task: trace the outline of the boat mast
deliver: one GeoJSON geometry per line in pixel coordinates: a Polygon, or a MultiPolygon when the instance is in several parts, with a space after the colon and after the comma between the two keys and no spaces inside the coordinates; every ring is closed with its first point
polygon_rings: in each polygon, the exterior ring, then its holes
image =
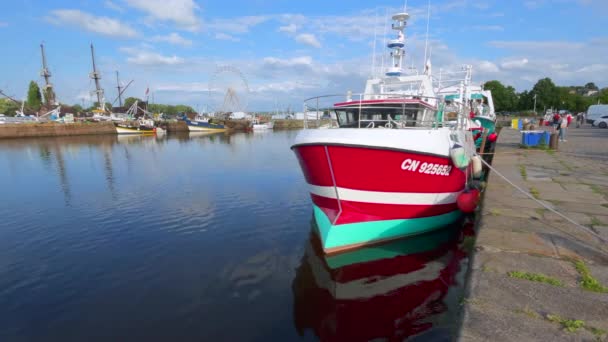
{"type": "Polygon", "coordinates": [[[431,2],[432,1],[428,0],[427,17],[426,35],[425,39],[425,43],[424,58],[423,62],[425,66],[424,70],[425,69],[426,70],[427,61],[428,41],[429,32],[430,16],[430,12],[431,2]]]}
{"type": "Polygon", "coordinates": [[[50,81],[51,74],[48,68],[45,54],[44,45],[40,44],[42,60],[42,64],[41,75],[45,80],[44,93],[45,97],[45,101],[48,106],[55,104],[55,98],[52,85],[50,81]]]}
{"type": "Polygon", "coordinates": [[[91,44],[91,51],[92,61],[93,71],[90,75],[91,79],[95,80],[96,90],[95,92],[97,96],[98,103],[100,108],[105,111],[105,104],[103,100],[103,94],[104,92],[100,85],[100,81],[101,77],[100,73],[97,71],[95,61],[93,44],[91,44]]]}
{"type": "Polygon", "coordinates": [[[118,93],[119,107],[122,107],[122,88],[120,84],[119,77],[119,73],[117,70],[116,72],[117,87],[118,93]]]}
{"type": "Polygon", "coordinates": [[[385,74],[390,77],[393,76],[401,76],[403,73],[403,61],[405,54],[404,45],[405,47],[405,36],[404,32],[409,18],[409,14],[402,12],[404,13],[399,13],[392,16],[392,20],[396,21],[392,25],[393,30],[397,31],[397,38],[389,40],[387,44],[387,47],[394,50],[391,52],[392,64],[387,70],[385,74]]]}

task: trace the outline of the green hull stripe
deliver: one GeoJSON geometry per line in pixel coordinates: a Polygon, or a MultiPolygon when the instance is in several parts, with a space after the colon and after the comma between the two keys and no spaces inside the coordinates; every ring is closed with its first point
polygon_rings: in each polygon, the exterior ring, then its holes
{"type": "Polygon", "coordinates": [[[369,243],[381,240],[402,237],[419,234],[444,227],[454,222],[460,218],[462,214],[458,209],[446,214],[422,218],[408,219],[385,220],[345,224],[334,226],[329,219],[321,209],[313,204],[315,219],[322,242],[323,248],[328,249],[363,243],[369,243]]]}

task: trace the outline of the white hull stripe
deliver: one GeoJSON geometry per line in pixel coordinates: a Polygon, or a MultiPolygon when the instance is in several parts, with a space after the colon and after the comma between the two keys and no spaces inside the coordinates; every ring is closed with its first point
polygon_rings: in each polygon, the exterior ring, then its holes
{"type": "MultiPolygon", "coordinates": [[[[431,205],[452,204],[456,202],[458,195],[462,192],[430,193],[414,193],[392,192],[382,192],[358,190],[338,187],[338,196],[340,200],[369,203],[404,205],[431,205]]],[[[336,199],[336,192],[333,186],[318,186],[309,184],[311,194],[317,195],[323,197],[336,199]]]]}

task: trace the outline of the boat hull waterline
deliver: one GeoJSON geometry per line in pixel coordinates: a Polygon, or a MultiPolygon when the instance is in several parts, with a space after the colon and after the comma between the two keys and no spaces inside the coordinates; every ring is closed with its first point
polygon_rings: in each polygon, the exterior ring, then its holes
{"type": "Polygon", "coordinates": [[[155,134],[156,132],[154,128],[145,128],[141,129],[139,128],[135,128],[116,126],[116,132],[119,134],[155,134]]]}
{"type": "Polygon", "coordinates": [[[199,121],[193,121],[188,119],[184,119],[184,120],[188,127],[189,131],[193,132],[210,131],[214,131],[218,132],[226,130],[225,126],[220,124],[215,124],[207,122],[199,121]]]}
{"type": "Polygon", "coordinates": [[[457,221],[462,215],[457,206],[458,195],[464,190],[466,181],[465,173],[454,166],[449,154],[451,143],[449,130],[394,130],[383,132],[362,129],[358,129],[360,138],[355,140],[356,134],[340,129],[303,132],[305,137],[298,139],[292,148],[296,155],[310,189],[314,215],[325,253],[332,253],[430,231],[457,221]],[[378,134],[388,134],[387,140],[378,139],[378,134]],[[314,143],[311,134],[319,136],[318,143],[314,143]],[[365,135],[371,144],[365,145],[365,135]],[[398,135],[402,140],[394,139],[398,135]]]}

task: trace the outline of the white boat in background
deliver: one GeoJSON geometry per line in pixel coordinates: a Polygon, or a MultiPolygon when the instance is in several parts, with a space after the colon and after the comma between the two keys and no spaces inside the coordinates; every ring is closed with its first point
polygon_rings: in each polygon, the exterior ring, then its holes
{"type": "Polygon", "coordinates": [[[266,123],[261,123],[259,119],[255,118],[252,122],[252,129],[255,130],[272,130],[274,126],[273,122],[272,121],[264,122],[266,123]]]}
{"type": "MultiPolygon", "coordinates": [[[[309,187],[317,229],[325,252],[332,253],[438,229],[456,221],[462,216],[456,201],[466,188],[475,151],[470,128],[472,124],[462,104],[454,118],[446,118],[440,97],[436,94],[430,72],[430,61],[423,74],[408,73],[403,69],[405,52],[405,29],[409,14],[397,13],[391,18],[396,22],[391,26],[397,33],[397,38],[389,41],[387,47],[392,49],[390,67],[384,70],[384,75],[367,80],[364,94],[356,95],[349,93],[339,101],[333,94],[305,100],[305,111],[334,111],[340,128],[302,130],[292,146],[309,187]]],[[[468,84],[461,84],[460,92],[466,93],[468,84]]]]}

